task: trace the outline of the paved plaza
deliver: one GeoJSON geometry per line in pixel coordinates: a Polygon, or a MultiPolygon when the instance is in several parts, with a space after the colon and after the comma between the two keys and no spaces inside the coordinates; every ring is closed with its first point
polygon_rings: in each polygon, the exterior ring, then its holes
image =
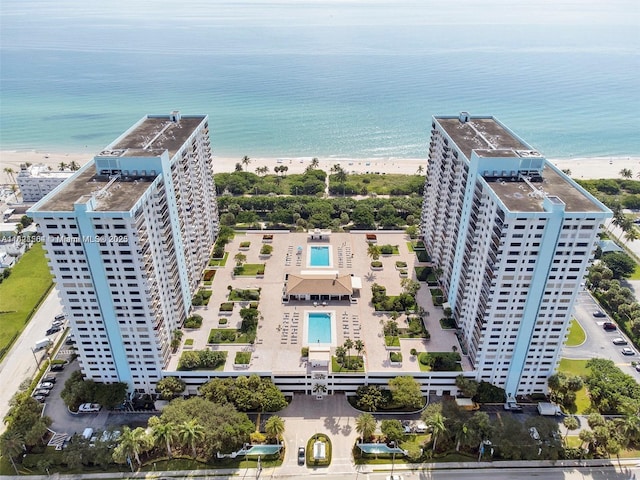
{"type": "MultiPolygon", "coordinates": [[[[428,287],[423,283],[417,295],[418,304],[427,311],[426,326],[431,335],[430,340],[418,339],[401,339],[402,364],[391,366],[384,343],[383,324],[390,319],[389,315],[375,312],[371,300],[371,284],[377,283],[386,287],[388,296],[401,294],[401,280],[395,261],[405,261],[411,278],[415,279],[414,266],[419,265],[416,255],[409,251],[407,235],[402,232],[376,232],[378,245],[398,245],[399,254],[379,257],[384,269],[375,271],[370,268],[371,259],[367,254],[368,244],[364,233],[331,233],[328,240],[311,239],[307,233],[273,233],[273,239],[269,243],[274,249],[268,258],[260,254],[265,231],[239,233],[226,247],[229,257],[225,267],[218,267],[211,287],[212,293],[208,305],[195,308],[193,312],[203,316],[203,325],[200,329],[185,330],[183,345],[173,356],[167,370],[174,370],[184,348],[195,350],[210,349],[228,352],[225,371],[256,373],[272,372],[301,374],[307,371],[306,358],[301,357],[301,348],[308,345],[306,317],[309,312],[328,312],[332,314],[335,343],[332,349],[344,343],[345,339],[362,340],[365,346],[365,367],[368,372],[383,372],[391,369],[399,373],[418,372],[419,368],[416,358],[410,356],[410,350],[450,352],[454,346],[459,350],[459,344],[453,330],[442,330],[439,321],[443,316],[442,308],[433,306],[428,287]],[[283,288],[286,275],[298,274],[302,271],[323,270],[309,265],[309,245],[330,245],[330,266],[324,270],[361,277],[363,287],[355,296],[357,301],[297,301],[283,302],[283,288]],[[220,314],[219,305],[228,300],[229,286],[235,289],[260,289],[259,311],[261,315],[255,345],[243,344],[207,344],[211,328],[240,328],[241,320],[239,312],[249,302],[237,302],[231,314],[220,314]],[[232,258],[240,252],[247,256],[247,264],[266,263],[264,277],[235,277],[233,273],[235,262],[232,258]],[[252,351],[251,362],[247,369],[233,366],[236,351],[252,351]],[[240,248],[240,242],[250,242],[249,248],[240,248]],[[185,339],[193,339],[193,345],[185,347],[185,339]],[[226,325],[219,324],[219,318],[227,318],[226,325]]],[[[406,315],[401,315],[397,321],[400,327],[406,326],[406,315]]],[[[463,360],[463,369],[470,369],[469,361],[463,360]]]]}

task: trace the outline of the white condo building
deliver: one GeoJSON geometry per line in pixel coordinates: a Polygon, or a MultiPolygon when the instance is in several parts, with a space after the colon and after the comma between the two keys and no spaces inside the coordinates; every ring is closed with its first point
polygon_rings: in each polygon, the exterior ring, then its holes
{"type": "Polygon", "coordinates": [[[23,202],[37,202],[68,178],[73,175],[73,171],[54,171],[44,164],[37,165],[21,165],[20,171],[16,177],[16,181],[22,194],[23,202]]]}
{"type": "Polygon", "coordinates": [[[519,394],[547,391],[547,377],[555,372],[566,336],[575,299],[592,258],[601,224],[612,215],[607,208],[497,120],[492,117],[471,116],[465,112],[457,116],[438,116],[433,118],[422,214],[422,235],[435,267],[442,269],[440,281],[460,332],[460,341],[470,357],[478,380],[484,380],[504,388],[509,398],[519,394]]]}
{"type": "Polygon", "coordinates": [[[29,213],[39,225],[53,274],[76,339],[81,369],[86,378],[101,382],[127,382],[130,388],[148,392],[153,388],[169,358],[172,332],[181,327],[188,314],[203,269],[218,231],[218,217],[207,115],[181,116],[177,111],[169,115],[144,117],[97,155],[87,164],[30,209],[29,213]]]}

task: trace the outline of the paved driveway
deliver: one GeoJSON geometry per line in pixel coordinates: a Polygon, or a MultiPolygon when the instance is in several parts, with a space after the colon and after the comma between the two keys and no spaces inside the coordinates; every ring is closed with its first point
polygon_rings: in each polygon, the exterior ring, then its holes
{"type": "Polygon", "coordinates": [[[332,444],[332,462],[328,468],[317,469],[318,471],[330,473],[353,472],[351,449],[356,440],[355,419],[359,413],[350,406],[343,395],[326,396],[323,400],[316,400],[314,396],[299,395],[295,396],[291,404],[279,414],[285,421],[285,442],[287,451],[284,463],[279,473],[298,474],[302,477],[311,471],[306,466],[297,466],[297,450],[299,446],[305,446],[309,438],[316,433],[324,433],[330,437],[332,444]]]}

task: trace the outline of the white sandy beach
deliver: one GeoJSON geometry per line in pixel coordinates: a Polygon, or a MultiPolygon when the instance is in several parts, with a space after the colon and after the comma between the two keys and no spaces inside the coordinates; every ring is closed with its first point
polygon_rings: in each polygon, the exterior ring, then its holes
{"type": "MultiPolygon", "coordinates": [[[[640,157],[596,157],[592,158],[551,159],[549,160],[561,169],[570,169],[572,177],[577,179],[620,178],[620,170],[625,169],[631,170],[635,179],[640,172],[640,157]]],[[[335,164],[339,164],[349,173],[380,172],[406,174],[416,174],[420,165],[426,168],[426,158],[375,158],[359,159],[336,157],[318,157],[321,168],[327,171],[335,164]]],[[[73,161],[82,166],[93,157],[84,153],[58,153],[35,151],[19,151],[1,150],[0,155],[0,184],[13,183],[4,169],[11,168],[17,175],[21,164],[28,162],[34,164],[42,163],[58,171],[60,163],[68,164],[73,161]]],[[[266,166],[271,174],[276,166],[288,166],[287,173],[302,173],[309,164],[312,157],[276,157],[270,158],[262,157],[252,158],[247,170],[252,171],[259,167],[266,166]]],[[[215,173],[231,172],[242,157],[240,154],[237,158],[214,156],[213,168],[215,173]]]]}

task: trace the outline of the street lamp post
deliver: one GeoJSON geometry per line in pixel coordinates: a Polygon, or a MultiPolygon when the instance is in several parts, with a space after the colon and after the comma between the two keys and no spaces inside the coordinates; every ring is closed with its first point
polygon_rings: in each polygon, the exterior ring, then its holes
{"type": "Polygon", "coordinates": [[[261,470],[262,472],[261,460],[261,456],[258,456],[257,466],[256,473],[256,480],[258,480],[260,476],[261,470]]]}
{"type": "Polygon", "coordinates": [[[35,353],[34,349],[31,346],[30,349],[32,352],[34,359],[36,363],[36,367],[39,368],[39,362],[35,353]]]}

